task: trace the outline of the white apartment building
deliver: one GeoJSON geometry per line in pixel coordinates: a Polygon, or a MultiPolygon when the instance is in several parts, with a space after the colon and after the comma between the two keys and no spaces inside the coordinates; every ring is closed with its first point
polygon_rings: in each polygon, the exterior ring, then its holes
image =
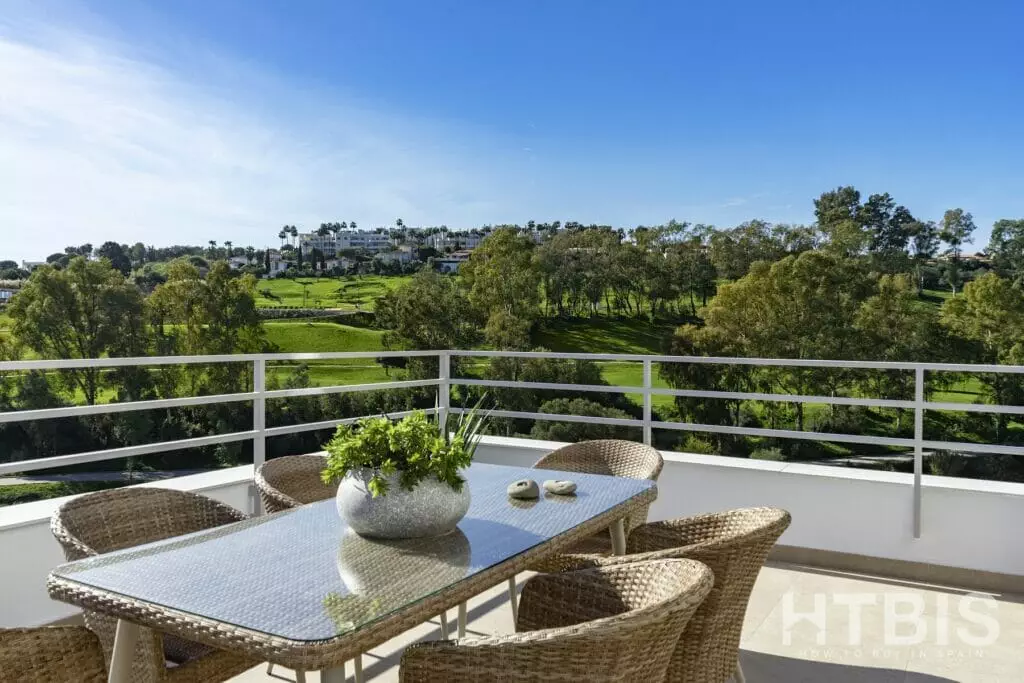
{"type": "Polygon", "coordinates": [[[336,250],[362,250],[375,253],[390,250],[392,246],[390,237],[386,232],[380,233],[369,231],[358,230],[341,232],[336,237],[336,250]]]}
{"type": "Polygon", "coordinates": [[[445,251],[446,249],[469,250],[476,249],[487,235],[478,232],[464,231],[460,230],[434,234],[427,238],[426,244],[438,251],[445,251]]]}
{"type": "Polygon", "coordinates": [[[331,257],[335,255],[338,249],[336,237],[332,234],[322,235],[315,233],[300,233],[298,237],[298,241],[303,257],[307,258],[311,256],[314,249],[318,250],[327,257],[331,257]]]}

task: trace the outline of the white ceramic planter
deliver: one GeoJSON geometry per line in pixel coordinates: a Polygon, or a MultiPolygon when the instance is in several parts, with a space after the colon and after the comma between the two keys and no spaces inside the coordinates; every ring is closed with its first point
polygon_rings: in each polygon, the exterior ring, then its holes
{"type": "Polygon", "coordinates": [[[339,514],[357,534],[372,538],[396,539],[435,536],[451,532],[468,511],[471,499],[468,484],[458,491],[432,477],[423,480],[411,491],[401,488],[398,473],[387,477],[389,486],[387,495],[374,498],[367,487],[374,472],[368,468],[351,472],[342,479],[337,492],[336,501],[339,514]]]}

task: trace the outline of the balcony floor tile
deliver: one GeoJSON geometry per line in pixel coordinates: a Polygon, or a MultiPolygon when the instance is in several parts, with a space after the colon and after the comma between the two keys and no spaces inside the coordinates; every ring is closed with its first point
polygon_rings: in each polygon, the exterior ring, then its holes
{"type": "MultiPolygon", "coordinates": [[[[994,595],[995,608],[984,608],[978,603],[966,617],[959,610],[964,591],[938,586],[814,569],[794,565],[774,564],[762,570],[746,615],[741,659],[748,681],[764,683],[998,683],[1024,680],[1024,601],[1015,596],[994,595]],[[986,630],[978,621],[978,615],[991,614],[998,622],[998,635],[990,645],[972,645],[957,636],[962,632],[980,638],[986,630]],[[824,624],[823,632],[809,618],[794,624],[794,615],[813,612],[817,603],[826,605],[819,622],[824,624]],[[922,617],[916,622],[887,620],[886,613],[906,614],[919,609],[922,617]],[[868,603],[861,606],[859,635],[851,621],[850,601],[868,603]],[[920,633],[919,642],[913,642],[914,633],[920,633]]],[[[440,638],[440,622],[436,618],[363,656],[365,680],[383,683],[397,682],[401,653],[410,643],[440,638]]],[[[471,601],[469,636],[510,632],[512,620],[503,584],[471,601]]],[[[264,664],[232,680],[236,683],[278,683],[295,680],[294,672],[278,666],[269,677],[264,664]]],[[[310,672],[306,681],[319,681],[318,674],[310,672]]],[[[456,611],[451,609],[449,620],[454,628],[456,611]]]]}

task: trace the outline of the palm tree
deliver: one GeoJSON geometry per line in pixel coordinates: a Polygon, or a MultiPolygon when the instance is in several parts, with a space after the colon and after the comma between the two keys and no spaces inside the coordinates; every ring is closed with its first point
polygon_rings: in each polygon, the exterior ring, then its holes
{"type": "Polygon", "coordinates": [[[232,255],[232,250],[233,242],[227,239],[224,243],[226,250],[226,255],[229,259],[232,255]]]}
{"type": "Polygon", "coordinates": [[[290,234],[293,239],[293,246],[297,245],[298,230],[296,226],[292,225],[290,228],[290,234]]]}
{"type": "Polygon", "coordinates": [[[216,248],[217,242],[214,240],[209,240],[208,244],[210,248],[209,251],[209,257],[213,259],[216,255],[216,248]]]}
{"type": "Polygon", "coordinates": [[[401,230],[404,226],[404,224],[403,219],[399,218],[396,221],[396,227],[401,230]]]}
{"type": "Polygon", "coordinates": [[[357,225],[356,221],[350,221],[349,224],[350,229],[354,231],[357,230],[357,225]]]}
{"type": "MultiPolygon", "coordinates": [[[[348,222],[344,221],[343,220],[340,224],[339,229],[342,230],[346,230],[350,227],[349,226],[348,222]]],[[[352,228],[354,229],[354,222],[352,228]]]]}
{"type": "Polygon", "coordinates": [[[287,225],[279,231],[278,236],[281,241],[282,247],[289,233],[287,225]]]}

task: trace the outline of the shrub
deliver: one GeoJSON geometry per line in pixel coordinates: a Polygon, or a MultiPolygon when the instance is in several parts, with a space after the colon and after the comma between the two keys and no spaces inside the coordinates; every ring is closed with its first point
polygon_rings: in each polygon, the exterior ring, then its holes
{"type": "Polygon", "coordinates": [[[468,413],[461,415],[452,438],[446,440],[435,422],[428,421],[425,413],[418,411],[396,423],[384,416],[361,419],[356,425],[340,425],[331,441],[325,447],[329,457],[321,478],[327,483],[338,481],[352,471],[366,468],[374,472],[367,486],[374,497],[386,495],[388,488],[387,477],[397,472],[401,488],[411,490],[428,477],[432,476],[456,490],[461,490],[464,481],[459,472],[470,464],[480,439],[480,430],[483,419],[475,408],[468,413]]]}

